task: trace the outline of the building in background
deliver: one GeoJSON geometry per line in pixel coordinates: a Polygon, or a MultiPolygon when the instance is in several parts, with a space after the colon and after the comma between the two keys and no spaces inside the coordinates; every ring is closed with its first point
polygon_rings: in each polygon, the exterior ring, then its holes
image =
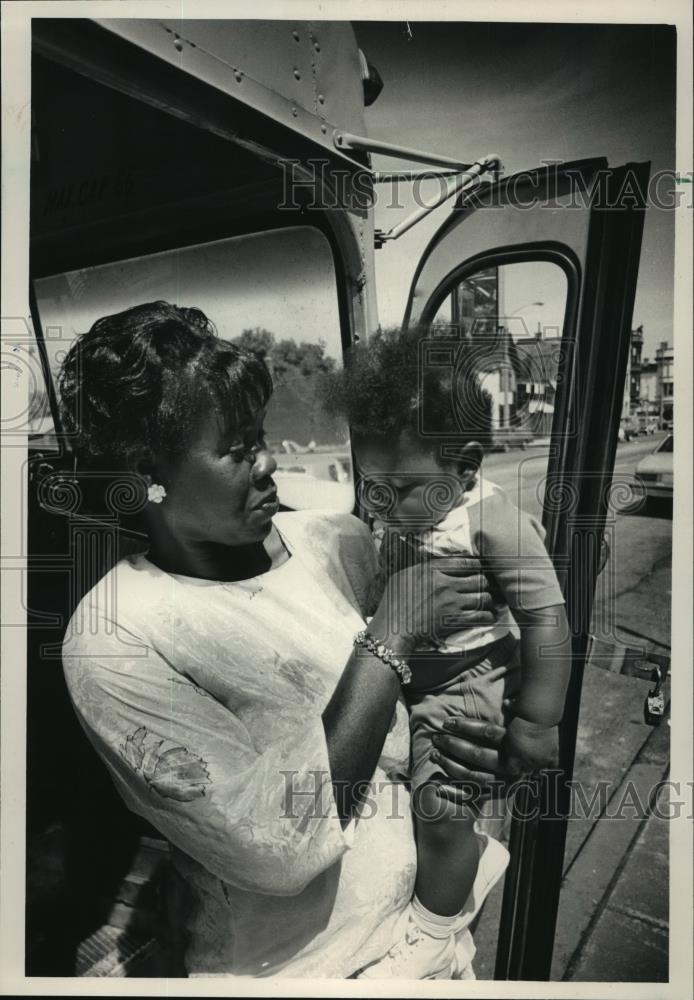
{"type": "Polygon", "coordinates": [[[519,363],[513,340],[508,330],[499,323],[499,269],[495,267],[481,271],[459,283],[453,290],[450,297],[450,324],[437,325],[437,332],[445,336],[452,335],[468,344],[474,368],[484,389],[491,398],[493,428],[497,431],[513,427],[516,408],[516,385],[519,374],[519,363]]]}
{"type": "Polygon", "coordinates": [[[671,424],[673,420],[674,389],[674,349],[664,340],[656,351],[657,382],[658,390],[658,409],[659,427],[662,428],[671,424]]]}
{"type": "Polygon", "coordinates": [[[515,343],[515,349],[518,355],[520,372],[517,379],[515,408],[517,419],[537,437],[546,437],[551,433],[557,384],[557,376],[562,354],[562,339],[558,337],[544,338],[539,330],[535,337],[519,339],[515,343]]]}
{"type": "Polygon", "coordinates": [[[622,418],[627,419],[637,412],[640,404],[641,395],[642,352],[643,346],[643,324],[631,331],[631,344],[628,358],[622,406],[622,418]]]}
{"type": "Polygon", "coordinates": [[[674,386],[674,349],[664,340],[656,350],[654,360],[645,358],[641,361],[639,398],[632,411],[638,420],[640,428],[663,429],[670,427],[673,420],[674,386]]]}
{"type": "MultiPolygon", "coordinates": [[[[541,438],[551,435],[557,386],[557,376],[562,356],[562,337],[546,336],[540,326],[535,336],[514,339],[508,329],[499,323],[500,277],[498,268],[491,268],[461,282],[453,290],[447,304],[450,309],[436,330],[444,336],[452,335],[468,343],[476,355],[475,364],[483,385],[491,396],[493,425],[497,429],[512,428],[525,431],[532,437],[541,438]]],[[[670,426],[673,418],[674,381],[674,351],[664,340],[657,349],[654,361],[643,357],[644,327],[640,325],[632,330],[622,404],[622,424],[628,433],[649,432],[670,426]]]]}
{"type": "Polygon", "coordinates": [[[508,328],[499,322],[500,276],[498,268],[490,268],[462,281],[452,292],[450,298],[450,328],[446,322],[439,327],[444,337],[449,329],[453,335],[469,344],[474,356],[474,365],[484,389],[490,394],[492,405],[492,424],[496,431],[510,430],[527,433],[528,437],[544,437],[550,434],[553,417],[557,373],[561,352],[561,338],[554,337],[543,339],[541,328],[533,338],[514,339],[508,328]]]}
{"type": "Polygon", "coordinates": [[[657,363],[646,358],[642,362],[640,377],[640,397],[635,408],[634,412],[641,410],[649,414],[654,415],[658,413],[658,390],[657,363]]]}

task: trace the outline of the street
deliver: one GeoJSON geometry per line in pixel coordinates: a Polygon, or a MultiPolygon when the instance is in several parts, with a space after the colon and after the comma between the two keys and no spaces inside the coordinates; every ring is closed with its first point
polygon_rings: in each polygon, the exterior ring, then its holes
{"type": "MultiPolygon", "coordinates": [[[[601,627],[612,626],[615,640],[631,646],[640,646],[662,652],[669,646],[670,626],[672,524],[666,504],[649,504],[634,514],[611,511],[607,526],[610,537],[611,553],[597,590],[593,618],[601,618],[601,627]],[[615,601],[612,609],[605,607],[611,592],[615,601]]],[[[548,448],[490,454],[484,461],[484,475],[503,488],[517,505],[541,518],[548,448]]],[[[613,483],[631,483],[637,463],[654,449],[664,434],[651,437],[640,437],[618,446],[613,483]]]]}

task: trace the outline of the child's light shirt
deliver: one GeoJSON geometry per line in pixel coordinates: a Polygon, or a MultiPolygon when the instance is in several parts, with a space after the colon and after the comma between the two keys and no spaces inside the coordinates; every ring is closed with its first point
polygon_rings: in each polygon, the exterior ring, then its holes
{"type": "MultiPolygon", "coordinates": [[[[446,653],[455,653],[489,645],[512,632],[517,638],[520,634],[510,609],[535,610],[565,603],[554,568],[544,544],[545,532],[538,520],[513,504],[497,484],[478,475],[476,483],[462,495],[461,501],[435,526],[419,535],[417,540],[422,549],[435,557],[475,557],[484,560],[484,571],[492,575],[502,595],[494,604],[496,616],[494,623],[471,626],[447,637],[446,641],[421,644],[420,649],[434,649],[446,653]]],[[[383,538],[384,528],[379,523],[374,530],[377,542],[383,538]]]]}

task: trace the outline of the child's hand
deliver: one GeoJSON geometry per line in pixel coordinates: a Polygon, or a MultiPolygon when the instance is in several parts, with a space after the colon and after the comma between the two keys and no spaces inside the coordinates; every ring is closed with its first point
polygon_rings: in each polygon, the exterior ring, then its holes
{"type": "Polygon", "coordinates": [[[555,767],[558,761],[558,726],[549,726],[539,723],[530,722],[519,717],[513,717],[508,723],[505,736],[501,746],[501,759],[504,769],[516,777],[533,771],[555,767]]]}

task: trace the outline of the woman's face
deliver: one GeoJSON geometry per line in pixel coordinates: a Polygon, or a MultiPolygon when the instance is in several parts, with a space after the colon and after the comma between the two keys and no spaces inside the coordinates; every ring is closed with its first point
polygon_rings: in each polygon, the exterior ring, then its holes
{"type": "Polygon", "coordinates": [[[277,465],[266,445],[263,426],[265,408],[259,410],[242,425],[232,429],[226,429],[220,416],[213,408],[205,417],[186,455],[172,463],[159,463],[157,473],[167,492],[164,502],[158,508],[155,514],[166,521],[168,529],[183,541],[203,545],[243,546],[263,541],[270,531],[272,518],[279,508],[276,486],[271,478],[277,465]]]}

